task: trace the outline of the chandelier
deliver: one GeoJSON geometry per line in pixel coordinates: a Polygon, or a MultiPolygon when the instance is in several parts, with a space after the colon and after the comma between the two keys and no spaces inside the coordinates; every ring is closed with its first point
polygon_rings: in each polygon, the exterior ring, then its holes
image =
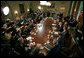
{"type": "Polygon", "coordinates": [[[46,1],[40,1],[40,5],[52,6],[51,5],[51,3],[46,1]]]}

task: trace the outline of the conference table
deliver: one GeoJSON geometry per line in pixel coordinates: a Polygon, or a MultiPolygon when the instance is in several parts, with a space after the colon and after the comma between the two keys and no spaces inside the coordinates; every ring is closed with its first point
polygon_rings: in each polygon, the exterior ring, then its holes
{"type": "Polygon", "coordinates": [[[30,46],[31,44],[33,48],[38,45],[39,46],[41,47],[41,51],[46,55],[48,54],[48,50],[44,47],[47,43],[48,44],[52,47],[54,46],[54,40],[55,38],[55,43],[58,39],[57,38],[59,37],[58,34],[58,31],[55,32],[54,29],[57,29],[55,28],[54,19],[51,17],[47,17],[45,18],[42,20],[41,20],[39,24],[35,24],[37,25],[32,29],[30,33],[32,35],[28,35],[26,38],[28,42],[29,40],[30,46]],[[58,35],[55,36],[54,37],[54,33],[58,35]]]}

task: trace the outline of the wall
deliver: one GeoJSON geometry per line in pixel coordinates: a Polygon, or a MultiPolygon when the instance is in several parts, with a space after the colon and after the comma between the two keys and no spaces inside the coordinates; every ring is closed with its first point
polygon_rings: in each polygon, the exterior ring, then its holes
{"type": "Polygon", "coordinates": [[[23,4],[24,5],[24,9],[26,13],[27,12],[27,8],[29,8],[29,3],[30,5],[29,1],[7,1],[10,6],[10,7],[12,11],[12,13],[14,17],[14,20],[16,16],[15,13],[13,12],[18,11],[18,15],[17,16],[20,16],[21,12],[20,14],[19,5],[19,4],[23,4]]]}
{"type": "Polygon", "coordinates": [[[1,19],[4,21],[8,18],[12,19],[13,18],[11,10],[7,2],[3,1],[1,1],[1,19]],[[7,7],[5,6],[9,7],[9,14],[8,15],[4,15],[2,10],[3,10],[4,7],[7,7]]]}
{"type": "Polygon", "coordinates": [[[40,6],[44,9],[52,9],[56,10],[56,13],[62,12],[64,15],[64,16],[68,15],[68,13],[70,6],[71,1],[48,1],[52,3],[51,4],[55,3],[54,7],[53,8],[51,7],[52,8],[45,6],[43,6],[39,4],[39,1],[36,1],[35,3],[35,1],[31,4],[33,4],[33,7],[31,7],[35,10],[38,6],[40,6]],[[66,8],[63,10],[59,9],[62,7],[66,8]]]}
{"type": "Polygon", "coordinates": [[[68,12],[70,7],[70,3],[72,2],[68,1],[62,1],[58,2],[59,1],[55,2],[55,10],[56,8],[58,12],[62,12],[64,15],[65,16],[69,15],[68,14],[68,12]],[[59,9],[62,7],[66,8],[64,9],[59,9]]]}
{"type": "MultiPolygon", "coordinates": [[[[68,13],[70,6],[71,1],[50,1],[48,2],[55,3],[54,8],[51,8],[52,9],[58,10],[55,12],[59,12],[57,13],[61,12],[65,15],[64,16],[68,15],[68,13]],[[62,10],[59,8],[64,7],[65,9],[66,10],[62,10]]],[[[39,5],[40,7],[39,1],[35,1],[32,3],[33,7],[31,7],[35,10],[39,5]]],[[[44,9],[51,9],[49,8],[51,7],[44,6],[40,6],[44,9]]]]}
{"type": "MultiPolygon", "coordinates": [[[[26,11],[27,13],[27,8],[32,8],[34,10],[38,9],[36,8],[41,4],[39,2],[41,1],[32,1],[34,2],[30,1],[7,1],[7,2],[10,7],[10,11],[9,16],[10,14],[9,18],[10,16],[13,20],[14,18],[15,20],[16,16],[14,13],[15,9],[16,10],[18,11],[18,15],[17,16],[21,16],[19,15],[21,14],[19,8],[19,4],[24,4],[25,13],[26,11]]],[[[51,3],[55,3],[54,8],[51,8],[56,10],[56,14],[58,12],[63,12],[63,13],[65,17],[68,13],[70,5],[70,1],[50,1],[51,3]],[[65,10],[61,10],[60,7],[65,7],[65,10]]],[[[43,9],[49,9],[49,7],[43,6],[42,5],[43,9]]]]}

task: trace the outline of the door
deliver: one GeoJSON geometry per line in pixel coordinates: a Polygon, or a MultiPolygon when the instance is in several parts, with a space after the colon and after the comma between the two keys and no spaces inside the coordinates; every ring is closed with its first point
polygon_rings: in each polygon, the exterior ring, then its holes
{"type": "Polygon", "coordinates": [[[25,11],[24,10],[24,5],[23,4],[19,4],[20,12],[22,15],[25,11]]]}

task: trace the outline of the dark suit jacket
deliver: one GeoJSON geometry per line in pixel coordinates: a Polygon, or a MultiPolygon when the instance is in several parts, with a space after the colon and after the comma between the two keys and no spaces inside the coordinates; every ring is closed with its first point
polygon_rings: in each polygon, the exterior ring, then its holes
{"type": "Polygon", "coordinates": [[[62,32],[63,30],[63,26],[58,26],[58,31],[62,32]]]}
{"type": "Polygon", "coordinates": [[[64,31],[60,34],[61,36],[58,41],[59,45],[61,46],[65,46],[64,41],[68,39],[69,35],[68,36],[68,31],[66,31],[68,30],[64,31]]]}

